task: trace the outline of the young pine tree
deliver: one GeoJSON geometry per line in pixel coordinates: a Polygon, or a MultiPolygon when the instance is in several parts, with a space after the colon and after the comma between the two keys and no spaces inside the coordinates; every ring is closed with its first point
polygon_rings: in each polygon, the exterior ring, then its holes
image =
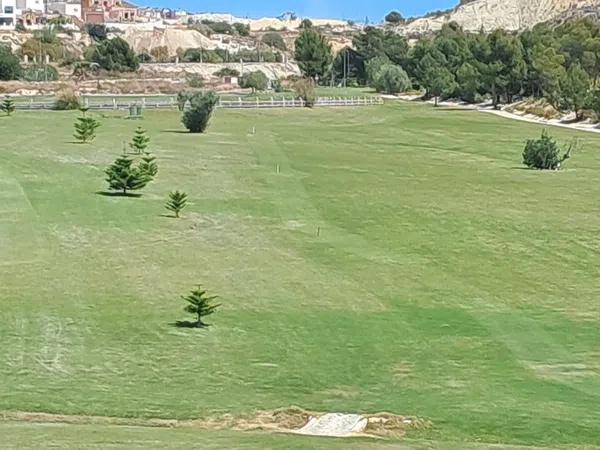
{"type": "Polygon", "coordinates": [[[208,296],[207,292],[200,287],[194,290],[186,297],[182,297],[188,304],[185,308],[186,312],[196,315],[197,319],[195,326],[199,328],[203,328],[208,326],[208,324],[204,323],[202,319],[214,313],[221,305],[213,302],[219,297],[213,296],[208,296]]]}
{"type": "Polygon", "coordinates": [[[120,191],[123,195],[127,195],[127,192],[131,190],[138,190],[144,188],[152,179],[152,177],[138,167],[133,166],[133,160],[124,155],[117,158],[112,165],[107,168],[105,172],[107,176],[106,181],[108,182],[110,190],[120,191]]]}
{"type": "Polygon", "coordinates": [[[150,141],[150,139],[147,135],[145,130],[139,127],[135,131],[135,133],[130,144],[130,148],[132,148],[135,153],[140,154],[145,153],[150,141]]]}
{"type": "Polygon", "coordinates": [[[100,123],[92,117],[85,117],[85,111],[83,116],[78,118],[74,125],[75,131],[74,137],[81,143],[86,143],[90,142],[94,140],[96,136],[96,131],[99,126],[100,128],[100,123]]]}
{"type": "Polygon", "coordinates": [[[14,112],[16,108],[14,104],[14,102],[10,97],[6,96],[2,103],[0,105],[0,109],[8,116],[9,116],[14,112]]]}
{"type": "Polygon", "coordinates": [[[187,194],[179,191],[169,193],[169,199],[166,204],[166,209],[174,213],[176,218],[179,218],[182,210],[186,207],[187,203],[187,194]]]}
{"type": "Polygon", "coordinates": [[[148,153],[146,153],[141,159],[138,167],[141,172],[149,176],[153,179],[158,173],[158,166],[156,162],[156,157],[155,157],[148,153]]]}

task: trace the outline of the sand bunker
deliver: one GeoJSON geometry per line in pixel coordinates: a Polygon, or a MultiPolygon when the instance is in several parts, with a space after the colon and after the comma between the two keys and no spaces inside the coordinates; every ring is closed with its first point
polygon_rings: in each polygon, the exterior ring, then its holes
{"type": "Polygon", "coordinates": [[[300,434],[319,436],[344,437],[359,433],[363,433],[367,427],[368,423],[368,419],[360,415],[352,414],[329,413],[319,417],[312,417],[306,425],[296,432],[300,434]]]}

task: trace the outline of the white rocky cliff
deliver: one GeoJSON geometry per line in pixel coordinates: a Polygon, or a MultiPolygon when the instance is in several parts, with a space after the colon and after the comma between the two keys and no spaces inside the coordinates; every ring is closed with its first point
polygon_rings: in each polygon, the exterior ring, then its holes
{"type": "Polygon", "coordinates": [[[455,21],[468,31],[477,31],[481,29],[488,31],[498,28],[503,28],[507,30],[521,30],[532,27],[538,23],[554,20],[573,11],[586,8],[596,8],[600,10],[600,0],[476,0],[458,7],[450,13],[426,18],[420,18],[400,28],[402,32],[408,34],[420,34],[439,30],[445,22],[455,21]]]}

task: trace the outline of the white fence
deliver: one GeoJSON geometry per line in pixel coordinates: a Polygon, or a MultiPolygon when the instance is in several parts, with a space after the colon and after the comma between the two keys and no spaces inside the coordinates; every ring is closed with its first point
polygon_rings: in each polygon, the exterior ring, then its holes
{"type": "MultiPolygon", "coordinates": [[[[172,109],[177,108],[178,104],[175,97],[168,96],[160,97],[145,97],[119,96],[104,97],[87,96],[83,97],[83,105],[91,110],[126,110],[134,106],[140,106],[146,109],[172,109]]],[[[262,98],[247,100],[242,98],[220,97],[217,107],[227,109],[259,109],[282,108],[301,108],[305,106],[305,102],[301,99],[280,97],[262,98]]],[[[318,97],[314,107],[353,107],[377,105],[383,104],[383,99],[379,97],[318,97]]],[[[18,110],[49,110],[54,109],[55,100],[51,98],[30,97],[14,103],[18,110]]]]}

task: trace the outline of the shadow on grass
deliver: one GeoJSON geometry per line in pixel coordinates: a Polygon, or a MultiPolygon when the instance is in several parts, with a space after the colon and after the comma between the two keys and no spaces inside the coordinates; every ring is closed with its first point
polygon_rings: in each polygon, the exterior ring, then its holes
{"type": "Polygon", "coordinates": [[[170,129],[166,130],[161,130],[160,133],[164,133],[181,134],[193,134],[186,130],[175,130],[170,129]]]}
{"type": "Polygon", "coordinates": [[[178,218],[174,215],[165,213],[166,214],[160,214],[160,217],[174,219],[178,218]]]}
{"type": "Polygon", "coordinates": [[[121,192],[112,192],[102,191],[98,191],[94,193],[97,195],[108,197],[121,197],[138,198],[142,197],[142,194],[134,193],[129,193],[125,194],[121,192]]]}
{"type": "Polygon", "coordinates": [[[177,322],[170,324],[173,326],[178,328],[199,329],[206,329],[211,325],[196,322],[186,321],[175,321],[177,322]]]}

